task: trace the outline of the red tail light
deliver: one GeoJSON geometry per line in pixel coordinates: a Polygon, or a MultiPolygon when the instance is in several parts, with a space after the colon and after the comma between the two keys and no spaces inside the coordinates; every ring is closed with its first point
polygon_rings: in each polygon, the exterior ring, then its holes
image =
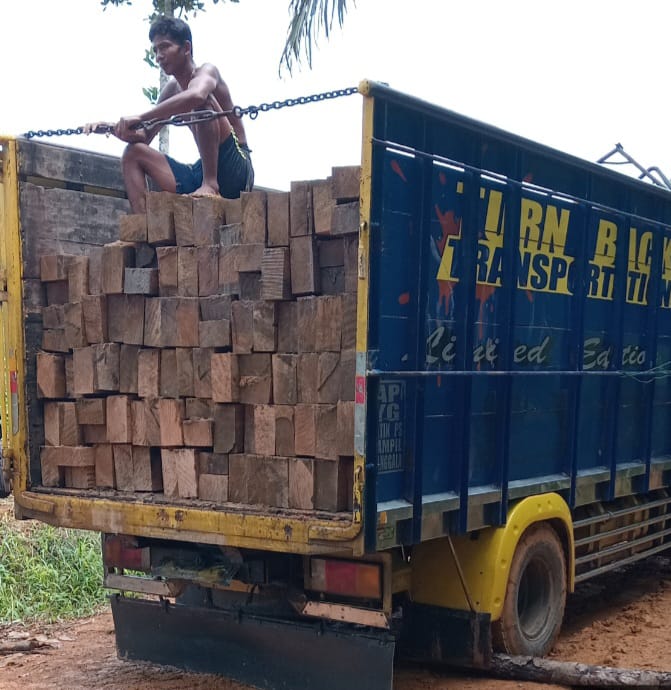
{"type": "Polygon", "coordinates": [[[139,547],[135,539],[121,535],[105,535],[103,546],[103,560],[105,567],[131,570],[146,571],[150,571],[150,558],[149,547],[139,547]]]}
{"type": "Polygon", "coordinates": [[[381,570],[379,564],[342,560],[318,558],[312,558],[310,564],[310,589],[321,592],[345,596],[369,599],[380,599],[382,595],[381,570]]]}

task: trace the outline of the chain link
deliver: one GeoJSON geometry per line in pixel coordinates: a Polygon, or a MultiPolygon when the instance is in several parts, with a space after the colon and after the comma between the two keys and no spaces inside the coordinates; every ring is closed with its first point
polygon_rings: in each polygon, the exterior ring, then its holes
{"type": "MultiPolygon", "coordinates": [[[[146,128],[152,126],[171,124],[177,126],[183,126],[205,121],[231,114],[239,118],[248,115],[251,120],[255,120],[261,111],[262,112],[327,100],[352,95],[358,92],[357,86],[343,89],[329,91],[311,95],[285,99],[284,101],[276,101],[249,106],[245,108],[235,106],[231,111],[219,112],[209,110],[178,114],[163,120],[153,120],[141,123],[138,128],[146,128]]],[[[31,130],[22,135],[26,138],[76,135],[84,133],[84,126],[75,128],[38,130],[31,130]]],[[[98,133],[110,133],[110,127],[103,126],[94,132],[98,133]]]]}

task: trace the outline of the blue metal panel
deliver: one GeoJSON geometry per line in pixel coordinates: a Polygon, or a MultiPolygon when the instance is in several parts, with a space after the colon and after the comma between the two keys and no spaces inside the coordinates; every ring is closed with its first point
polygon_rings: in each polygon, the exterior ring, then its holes
{"type": "Polygon", "coordinates": [[[646,490],[651,462],[671,457],[671,383],[666,372],[671,369],[671,193],[374,85],[375,104],[368,357],[369,403],[366,452],[368,463],[376,466],[376,499],[386,511],[396,500],[412,506],[412,530],[404,530],[404,541],[420,541],[427,507],[442,499],[454,513],[444,517],[445,528],[467,532],[475,499],[489,503],[488,523],[505,522],[509,497],[534,493],[553,480],[573,506],[584,478],[599,476],[596,496],[611,497],[623,491],[646,490]],[[620,474],[641,463],[640,480],[623,489],[620,474]],[[387,418],[390,400],[398,418],[387,418]]]}

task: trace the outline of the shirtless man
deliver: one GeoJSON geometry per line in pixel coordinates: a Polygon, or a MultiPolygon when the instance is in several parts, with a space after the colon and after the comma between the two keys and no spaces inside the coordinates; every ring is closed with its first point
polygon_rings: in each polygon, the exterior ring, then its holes
{"type": "MultiPolygon", "coordinates": [[[[156,105],[140,115],[121,118],[112,128],[115,136],[128,143],[122,157],[122,170],[132,213],[145,212],[146,175],[163,191],[197,196],[218,195],[229,198],[238,198],[241,192],[252,190],[254,174],[242,120],[231,114],[190,126],[201,158],[192,165],[180,163],[149,146],[161,127],[134,128],[143,121],[168,118],[176,114],[206,109],[220,112],[231,111],[234,107],[229,90],[216,67],[208,62],[198,67],[193,60],[191,30],[184,21],[171,17],[160,17],[151,26],[149,36],[157,62],[164,72],[172,77],[161,92],[156,105]]],[[[94,131],[96,125],[87,125],[86,131],[94,131]]]]}

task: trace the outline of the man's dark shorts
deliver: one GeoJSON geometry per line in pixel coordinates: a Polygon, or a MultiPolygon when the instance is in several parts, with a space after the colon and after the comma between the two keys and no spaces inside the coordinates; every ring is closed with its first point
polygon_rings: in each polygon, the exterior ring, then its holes
{"type": "MultiPolygon", "coordinates": [[[[239,143],[235,135],[231,135],[219,146],[218,167],[218,179],[220,195],[226,198],[239,198],[241,191],[251,191],[253,186],[254,174],[249,148],[245,145],[239,143]]],[[[167,155],[166,157],[177,182],[176,190],[178,194],[190,194],[202,185],[202,163],[200,159],[192,165],[181,163],[167,155]]]]}

